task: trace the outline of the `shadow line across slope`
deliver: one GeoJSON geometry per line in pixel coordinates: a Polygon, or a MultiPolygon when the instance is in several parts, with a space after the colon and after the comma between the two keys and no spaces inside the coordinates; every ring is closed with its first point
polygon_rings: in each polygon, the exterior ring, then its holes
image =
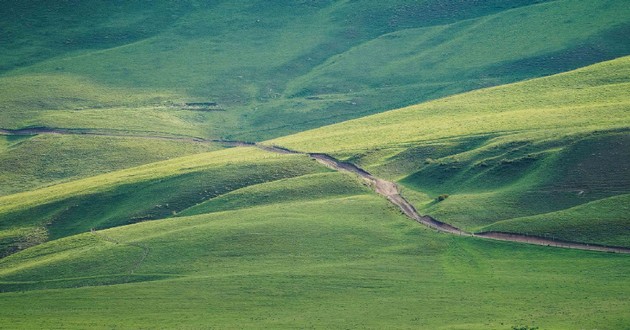
{"type": "Polygon", "coordinates": [[[334,170],[354,174],[361,178],[378,194],[386,198],[400,209],[402,213],[411,219],[423,225],[441,232],[457,235],[487,239],[572,249],[630,254],[630,248],[564,241],[553,240],[536,236],[491,231],[478,233],[467,232],[449,224],[437,220],[427,215],[420,215],[412,204],[401,195],[397,185],[392,182],[374,176],[365,170],[352,163],[340,161],[330,155],[319,153],[308,153],[300,152],[274,145],[270,146],[251,142],[226,140],[214,140],[185,136],[170,136],[152,135],[145,133],[135,135],[130,132],[108,131],[75,130],[59,128],[37,127],[17,130],[0,129],[0,135],[26,135],[49,134],[78,135],[122,136],[151,139],[158,139],[175,140],[202,143],[219,143],[233,147],[256,147],[264,151],[283,154],[300,154],[305,155],[334,170]]]}

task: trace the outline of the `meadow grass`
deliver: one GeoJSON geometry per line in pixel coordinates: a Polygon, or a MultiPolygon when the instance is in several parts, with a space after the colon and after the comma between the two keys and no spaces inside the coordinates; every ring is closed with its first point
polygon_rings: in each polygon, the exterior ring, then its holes
{"type": "Polygon", "coordinates": [[[630,246],[629,236],[628,217],[630,210],[630,197],[628,193],[587,203],[564,210],[527,217],[517,218],[498,222],[481,229],[483,231],[519,232],[559,240],[577,240],[583,242],[616,246],[630,246]]]}
{"type": "MultiPolygon", "coordinates": [[[[1,197],[0,228],[4,236],[1,253],[6,255],[42,242],[102,228],[107,228],[145,221],[171,217],[182,211],[213,198],[248,186],[308,174],[331,171],[302,155],[278,155],[252,148],[237,148],[197,154],[122,170],[1,197]]],[[[345,188],[341,184],[339,191],[345,188]]]]}
{"type": "MultiPolygon", "coordinates": [[[[321,128],[265,142],[294,149],[330,153],[360,165],[377,175],[399,181],[420,211],[467,230],[479,230],[496,222],[560,211],[598,200],[630,192],[629,172],[626,164],[630,159],[627,129],[630,125],[630,104],[624,92],[629,86],[630,58],[625,57],[563,74],[468,93],[321,128]],[[436,197],[445,194],[450,195],[446,200],[437,202],[436,197]]],[[[565,223],[565,234],[558,228],[548,234],[563,239],[605,244],[608,240],[602,235],[592,239],[585,238],[585,223],[565,223]],[[567,232],[575,232],[572,238],[567,232]]],[[[612,228],[626,225],[630,219],[623,214],[614,219],[601,215],[599,224],[592,224],[594,232],[607,224],[612,228]]],[[[521,233],[543,233],[542,224],[541,228],[509,227],[521,233]]],[[[611,208],[608,214],[620,214],[611,208]]],[[[597,211],[605,213],[601,206],[597,211]]],[[[611,203],[601,204],[613,207],[611,203]]]]}
{"type": "Polygon", "coordinates": [[[7,147],[0,149],[0,195],[6,195],[40,188],[45,185],[51,185],[97,175],[122,169],[188,155],[222,149],[221,145],[209,143],[196,143],[128,137],[122,137],[59,135],[40,135],[36,136],[8,136],[0,138],[7,147]]]}
{"type": "Polygon", "coordinates": [[[420,3],[404,0],[397,0],[386,3],[366,2],[271,3],[262,1],[235,4],[230,2],[158,4],[142,10],[137,4],[125,4],[130,12],[101,4],[92,11],[83,5],[73,14],[65,4],[9,4],[15,15],[3,23],[9,33],[0,70],[3,83],[0,121],[5,128],[44,126],[99,129],[119,129],[258,141],[480,88],[556,73],[629,54],[626,17],[630,14],[624,0],[589,1],[485,1],[474,5],[437,0],[420,3]],[[217,101],[225,111],[208,112],[182,111],[162,106],[191,101],[217,101]],[[30,17],[26,22],[15,17],[30,17]],[[14,27],[31,24],[22,30],[14,27]]]}
{"type": "Polygon", "coordinates": [[[300,201],[314,200],[354,194],[365,193],[370,191],[369,187],[356,185],[361,180],[343,173],[334,172],[330,173],[320,173],[290,178],[248,186],[213,198],[178,213],[178,216],[187,216],[215,212],[279,203],[292,203],[300,201]]]}
{"type": "Polygon", "coordinates": [[[382,198],[361,194],[316,201],[292,202],[143,223],[55,240],[0,260],[0,299],[2,324],[17,328],[44,326],[108,328],[115,327],[245,327],[249,328],[322,327],[508,329],[518,324],[553,329],[580,327],[618,328],[628,323],[627,289],[628,259],[622,255],[576,251],[457,237],[436,233],[408,220],[382,198]],[[143,249],[149,252],[142,258],[143,249]]]}
{"type": "Polygon", "coordinates": [[[265,142],[307,152],[325,152],[360,165],[376,175],[399,182],[402,192],[420,211],[470,231],[499,230],[580,242],[628,246],[630,134],[630,78],[629,7],[625,0],[602,0],[362,1],[197,1],[56,2],[7,0],[0,28],[4,33],[0,51],[0,129],[50,127],[130,136],[124,137],[50,135],[0,137],[0,328],[364,328],[509,329],[517,325],[548,329],[587,328],[621,329],[630,324],[628,293],[630,261],[627,256],[494,241],[438,233],[406,218],[394,205],[370,191],[358,178],[329,170],[304,155],[281,155],[254,148],[217,149],[216,145],[140,138],[146,136],[223,138],[265,142]],[[463,92],[563,72],[614,58],[618,59],[557,75],[448,97],[463,92]],[[193,111],[182,106],[186,102],[218,102],[218,111],[193,111]],[[401,109],[296,134],[289,134],[393,109],[401,109]]]}
{"type": "Polygon", "coordinates": [[[277,144],[300,150],[334,153],[407,145],[447,138],[473,136],[487,134],[510,135],[522,139],[548,139],[578,133],[628,127],[630,120],[628,114],[629,102],[624,92],[630,85],[630,57],[624,57],[559,75],[480,90],[387,112],[268,141],[269,144],[277,144]]]}
{"type": "Polygon", "coordinates": [[[251,161],[272,162],[284,156],[269,153],[253,148],[245,148],[243,149],[229,149],[192,155],[135,167],[74,181],[26,192],[0,197],[0,210],[6,212],[56,201],[64,198],[82,194],[88,194],[107,190],[119,185],[135,183],[180,175],[214,167],[220,167],[225,165],[242,163],[246,164],[251,161]]]}

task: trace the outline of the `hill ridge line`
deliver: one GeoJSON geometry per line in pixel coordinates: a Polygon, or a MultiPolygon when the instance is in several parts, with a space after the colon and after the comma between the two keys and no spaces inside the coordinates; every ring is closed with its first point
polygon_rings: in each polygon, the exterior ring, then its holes
{"type": "Polygon", "coordinates": [[[530,244],[535,245],[603,252],[608,252],[630,254],[630,248],[619,247],[564,241],[558,241],[536,236],[531,236],[519,234],[497,232],[491,231],[487,232],[475,233],[468,232],[447,223],[442,222],[428,215],[420,215],[412,204],[400,194],[398,187],[395,183],[377,177],[353,163],[340,161],[329,155],[321,153],[308,153],[300,152],[278,146],[269,146],[258,144],[252,145],[266,151],[287,154],[302,154],[307,156],[334,170],[352,173],[360,177],[369,184],[376,193],[387,198],[391,203],[395,205],[409,218],[423,225],[441,232],[463,236],[476,237],[486,239],[530,244]]]}
{"type": "Polygon", "coordinates": [[[305,155],[334,170],[354,174],[361,178],[377,193],[399,208],[407,217],[423,225],[441,232],[463,236],[544,246],[592,251],[630,254],[630,248],[565,241],[559,241],[537,236],[492,231],[476,233],[468,232],[447,223],[442,222],[428,215],[420,215],[412,204],[400,194],[398,187],[395,183],[377,177],[353,163],[341,161],[327,154],[302,152],[275,145],[265,145],[253,142],[233,140],[213,139],[185,136],[157,135],[141,134],[137,135],[106,131],[68,129],[45,127],[34,127],[21,129],[0,129],[0,135],[18,135],[22,136],[44,134],[77,135],[84,135],[139,138],[151,139],[184,141],[202,143],[220,143],[228,146],[239,147],[255,147],[264,151],[282,154],[294,154],[305,155]]]}

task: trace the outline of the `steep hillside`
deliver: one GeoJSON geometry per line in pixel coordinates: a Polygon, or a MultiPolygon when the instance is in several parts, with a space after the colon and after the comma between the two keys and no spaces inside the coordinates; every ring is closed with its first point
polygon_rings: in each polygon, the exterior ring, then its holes
{"type": "MultiPolygon", "coordinates": [[[[362,165],[375,173],[397,180],[407,188],[408,195],[421,205],[423,212],[468,230],[502,230],[596,243],[614,242],[619,245],[630,246],[627,213],[615,211],[616,203],[589,203],[630,192],[630,170],[627,165],[630,161],[630,99],[626,96],[630,86],[630,56],[559,75],[468,93],[273,140],[267,143],[310,152],[332,153],[362,165]],[[583,216],[561,224],[556,216],[542,214],[568,209],[583,204],[582,211],[594,206],[601,215],[590,229],[596,231],[608,225],[618,229],[612,238],[597,234],[597,239],[588,239],[582,234],[589,219],[583,216]],[[545,229],[535,227],[502,225],[484,227],[496,222],[539,214],[537,224],[546,221],[545,229]],[[438,201],[433,199],[443,194],[450,195],[446,200],[438,201]],[[566,234],[574,230],[576,235],[566,234]]],[[[594,211],[583,213],[594,216],[594,211]]]]}
{"type": "Polygon", "coordinates": [[[148,2],[141,0],[93,5],[78,2],[7,1],[3,5],[6,19],[0,23],[7,36],[1,47],[2,97],[2,128],[41,126],[155,131],[218,138],[261,140],[465,91],[564,71],[630,53],[627,18],[630,10],[624,0],[549,1],[523,0],[444,1],[321,1],[285,2],[251,1],[247,2],[213,1],[148,2]],[[182,104],[192,102],[217,103],[213,109],[190,109],[182,104]]]}

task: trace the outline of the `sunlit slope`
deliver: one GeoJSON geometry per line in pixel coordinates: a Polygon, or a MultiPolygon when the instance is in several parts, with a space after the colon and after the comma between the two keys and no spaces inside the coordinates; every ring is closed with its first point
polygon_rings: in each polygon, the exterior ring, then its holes
{"type": "Polygon", "coordinates": [[[36,135],[31,136],[0,136],[0,192],[0,196],[36,189],[43,186],[92,176],[113,171],[177,157],[220,149],[223,149],[219,144],[205,143],[192,143],[188,141],[177,141],[141,138],[76,135],[36,135]]]}
{"type": "Polygon", "coordinates": [[[64,238],[29,249],[0,260],[0,325],[13,328],[52,327],[128,328],[219,327],[318,327],[433,328],[448,327],[472,329],[503,328],[507,326],[526,325],[550,328],[595,327],[622,328],[628,321],[627,283],[630,265],[625,256],[519,245],[437,234],[405,218],[383,199],[371,194],[360,193],[331,199],[283,203],[201,215],[148,222],[64,238]],[[517,295],[532,299],[513,299],[517,295]]]}
{"type": "Polygon", "coordinates": [[[372,191],[362,183],[359,178],[343,173],[333,172],[319,173],[274,181],[261,184],[248,186],[216,197],[179,212],[177,216],[186,216],[252,207],[256,206],[281,203],[307,201],[363,193],[368,193],[372,191]]]}
{"type": "MultiPolygon", "coordinates": [[[[360,164],[378,174],[395,179],[411,190],[410,194],[425,212],[469,230],[476,230],[497,221],[558,211],[589,202],[630,192],[630,169],[626,166],[630,160],[630,100],[627,93],[630,88],[630,57],[626,57],[555,76],[472,92],[269,141],[293,149],[332,153],[360,164]],[[451,195],[445,201],[437,202],[432,199],[442,194],[451,195]],[[426,194],[414,194],[413,190],[426,194]]],[[[626,215],[614,220],[616,228],[622,223],[619,237],[628,237],[627,224],[630,220],[626,215]]],[[[535,229],[527,231],[520,227],[519,232],[541,233],[535,229]]],[[[552,230],[544,236],[561,237],[552,230]]],[[[573,224],[566,222],[569,231],[573,224]]]]}
{"type": "Polygon", "coordinates": [[[630,194],[621,195],[602,199],[564,210],[527,217],[512,219],[499,222],[483,228],[482,231],[519,232],[566,241],[577,240],[584,242],[596,244],[604,244],[614,246],[630,246],[630,239],[628,235],[628,215],[630,211],[630,194]]]}
{"type": "Polygon", "coordinates": [[[172,105],[173,100],[182,99],[176,92],[150,89],[112,87],[97,82],[92,79],[75,75],[65,74],[27,74],[18,76],[0,77],[0,83],[3,87],[0,91],[0,123],[2,129],[18,129],[28,127],[65,127],[106,131],[111,130],[119,132],[136,131],[170,133],[168,134],[195,136],[204,135],[205,130],[197,125],[206,114],[198,112],[184,111],[172,105]]]}
{"type": "Polygon", "coordinates": [[[142,1],[133,1],[121,7],[104,4],[91,6],[31,1],[8,1],[11,15],[1,23],[10,32],[2,53],[2,84],[8,88],[2,92],[2,127],[44,126],[152,131],[200,136],[255,140],[279,136],[474,89],[555,73],[630,54],[627,19],[630,10],[624,0],[548,1],[527,0],[459,2],[436,0],[421,2],[405,0],[388,1],[284,2],[253,1],[245,2],[217,1],[209,3],[160,1],[145,7],[142,1]],[[180,105],[186,102],[216,102],[221,111],[200,111],[182,110],[180,105]],[[41,87],[60,86],[59,95],[39,94],[41,87]],[[100,91],[92,98],[89,89],[100,91]]]}
{"type": "Polygon", "coordinates": [[[179,212],[220,195],[252,185],[329,170],[304,156],[279,155],[250,148],[237,148],[187,156],[55,185],[35,190],[0,197],[0,233],[3,255],[9,254],[47,240],[89,231],[94,228],[106,228],[144,221],[172,217],[179,212]]]}

